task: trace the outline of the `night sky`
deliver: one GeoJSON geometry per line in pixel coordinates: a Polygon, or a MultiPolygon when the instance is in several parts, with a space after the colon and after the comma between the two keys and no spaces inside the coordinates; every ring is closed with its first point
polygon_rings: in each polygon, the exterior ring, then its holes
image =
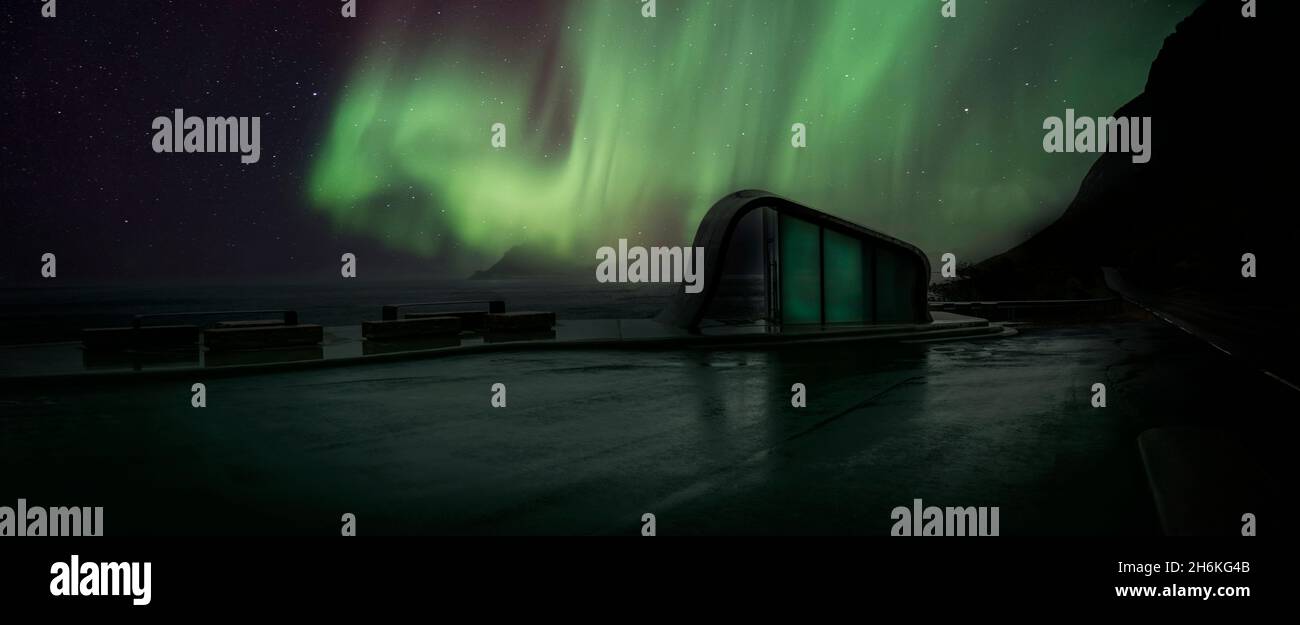
{"type": "Polygon", "coordinates": [[[943,19],[939,0],[659,0],[657,18],[643,18],[636,0],[552,2],[447,2],[358,0],[358,18],[341,18],[338,1],[59,1],[57,18],[42,19],[39,0],[11,0],[0,6],[0,54],[4,57],[0,154],[0,285],[38,283],[41,253],[58,253],[60,278],[71,283],[309,279],[336,276],[342,252],[357,253],[363,279],[459,276],[487,266],[512,245],[528,242],[558,256],[586,259],[621,236],[646,243],[687,244],[708,205],[733,189],[760,187],[916,243],[934,257],[948,250],[975,261],[1023,240],[1062,212],[1096,155],[1043,153],[1041,121],[1070,107],[1088,115],[1107,115],[1140,92],[1162,40],[1198,1],[958,0],[958,18],[943,19]],[[261,161],[244,166],[236,154],[155,154],[151,121],[177,108],[191,116],[261,116],[261,161]],[[507,149],[492,149],[489,128],[495,121],[507,124],[507,149]],[[790,125],[807,124],[808,148],[790,147],[790,125]]]}

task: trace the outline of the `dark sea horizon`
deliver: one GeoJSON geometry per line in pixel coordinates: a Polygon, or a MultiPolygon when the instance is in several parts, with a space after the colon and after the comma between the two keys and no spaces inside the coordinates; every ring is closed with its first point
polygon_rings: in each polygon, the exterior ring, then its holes
{"type": "Polygon", "coordinates": [[[298,312],[300,322],[332,326],[359,325],[362,321],[379,319],[382,305],[409,303],[497,299],[506,301],[506,310],[539,310],[555,312],[560,319],[648,318],[660,311],[678,285],[613,283],[601,284],[585,278],[547,278],[478,280],[450,278],[380,282],[341,278],[335,281],[215,285],[87,286],[43,286],[0,289],[0,345],[78,340],[81,328],[130,325],[133,315],[211,311],[290,309],[298,312]]]}

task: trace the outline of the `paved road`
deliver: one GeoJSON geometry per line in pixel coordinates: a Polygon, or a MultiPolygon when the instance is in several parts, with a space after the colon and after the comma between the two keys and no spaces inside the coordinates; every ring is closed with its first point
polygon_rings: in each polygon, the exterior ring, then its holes
{"type": "Polygon", "coordinates": [[[1211,296],[1184,289],[1163,290],[1147,288],[1128,279],[1124,273],[1114,268],[1105,268],[1107,285],[1125,298],[1153,311],[1168,322],[1242,361],[1244,365],[1255,367],[1296,391],[1300,391],[1300,364],[1295,357],[1300,341],[1296,334],[1295,319],[1300,312],[1292,301],[1280,296],[1266,305],[1251,302],[1249,298],[1230,300],[1223,295],[1211,296]]]}
{"type": "Polygon", "coordinates": [[[1220,418],[1259,382],[1204,345],[1156,321],[1054,328],[1025,328],[1015,337],[888,348],[792,348],[762,352],[566,352],[489,355],[207,381],[208,408],[191,409],[189,382],[107,388],[34,389],[0,398],[0,505],[104,505],[107,533],[337,533],[342,512],[355,513],[361,534],[488,533],[636,534],[642,513],[655,513],[660,534],[886,534],[892,524],[889,511],[920,497],[928,506],[998,506],[1004,534],[1145,534],[1159,531],[1134,444],[1137,433],[1153,425],[1220,418]],[[1090,407],[1092,383],[1107,383],[1109,408],[1090,407]],[[790,407],[790,385],[807,384],[808,408],[790,407]],[[506,383],[508,407],[490,407],[490,385],[506,383]]]}

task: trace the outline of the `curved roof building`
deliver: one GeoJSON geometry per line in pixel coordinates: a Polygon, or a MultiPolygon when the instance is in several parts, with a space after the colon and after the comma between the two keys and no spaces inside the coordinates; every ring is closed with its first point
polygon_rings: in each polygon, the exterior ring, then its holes
{"type": "Polygon", "coordinates": [[[707,322],[753,322],[761,319],[776,326],[932,322],[926,299],[930,272],[928,259],[919,247],[761,190],[746,190],[727,195],[714,204],[699,225],[693,245],[704,248],[703,289],[695,294],[679,292],[657,320],[692,331],[707,322]]]}

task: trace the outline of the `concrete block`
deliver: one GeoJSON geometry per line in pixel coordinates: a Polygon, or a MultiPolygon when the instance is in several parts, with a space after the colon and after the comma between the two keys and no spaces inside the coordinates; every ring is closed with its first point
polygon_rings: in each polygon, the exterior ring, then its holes
{"type": "Polygon", "coordinates": [[[460,330],[477,331],[481,331],[486,328],[487,311],[450,311],[448,312],[437,312],[407,313],[406,319],[422,319],[442,317],[454,317],[459,319],[461,323],[460,330]]]}
{"type": "Polygon", "coordinates": [[[90,328],[82,330],[82,341],[85,348],[93,350],[162,349],[190,346],[197,343],[201,329],[194,325],[163,325],[157,326],[102,328],[90,328]]]}

